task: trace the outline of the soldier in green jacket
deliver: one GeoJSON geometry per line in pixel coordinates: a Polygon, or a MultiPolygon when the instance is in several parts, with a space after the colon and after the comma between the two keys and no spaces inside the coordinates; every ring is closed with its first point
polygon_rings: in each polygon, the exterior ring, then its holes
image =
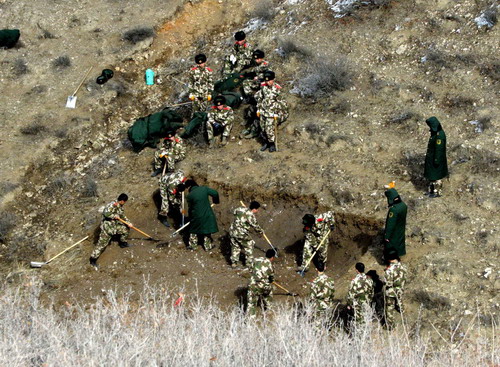
{"type": "Polygon", "coordinates": [[[184,185],[186,189],[189,189],[189,193],[186,198],[188,205],[189,226],[188,227],[190,235],[189,238],[189,249],[193,250],[197,249],[199,242],[203,243],[204,251],[210,251],[213,247],[213,240],[210,234],[218,232],[217,221],[209,200],[209,196],[212,197],[212,202],[215,204],[219,204],[219,195],[217,191],[205,186],[200,186],[193,180],[191,179],[186,181],[184,185]]]}
{"type": "Polygon", "coordinates": [[[429,197],[433,198],[441,196],[442,192],[442,179],[448,176],[448,170],[446,154],[446,136],[439,121],[436,117],[431,117],[425,121],[430,129],[431,135],[429,139],[425,160],[424,176],[429,182],[429,197]]]}
{"type": "Polygon", "coordinates": [[[407,268],[400,261],[399,257],[395,251],[391,251],[387,257],[387,261],[388,265],[385,271],[385,320],[387,328],[392,329],[395,325],[397,312],[403,314],[403,292],[406,281],[407,273],[407,268]]]}
{"type": "Polygon", "coordinates": [[[272,298],[272,284],[274,281],[274,270],[272,264],[276,256],[276,252],[272,249],[266,251],[266,258],[262,257],[255,259],[252,270],[251,278],[248,289],[247,298],[248,302],[247,306],[247,310],[251,317],[255,317],[259,299],[260,299],[264,309],[269,309],[272,298]]]}
{"type": "Polygon", "coordinates": [[[97,269],[97,260],[99,257],[109,244],[113,236],[119,235],[119,247],[124,248],[129,247],[127,240],[129,232],[129,227],[133,225],[124,214],[123,207],[128,200],[128,196],[122,192],[116,200],[106,205],[102,213],[102,219],[100,227],[101,231],[99,239],[90,257],[90,264],[97,269]],[[128,226],[118,220],[121,219],[128,223],[128,226]]]}
{"type": "Polygon", "coordinates": [[[405,243],[405,232],[407,212],[407,206],[401,199],[395,188],[391,188],[385,192],[385,196],[387,197],[389,209],[386,219],[384,237],[384,252],[386,253],[391,250],[395,250],[400,257],[406,254],[405,243]]]}
{"type": "Polygon", "coordinates": [[[255,215],[259,210],[261,204],[256,201],[252,201],[248,208],[244,207],[240,207],[234,210],[234,214],[235,218],[229,230],[230,241],[231,245],[231,267],[236,268],[242,251],[245,255],[245,265],[251,269],[253,264],[253,249],[255,245],[255,241],[251,238],[249,233],[252,228],[262,236],[263,231],[257,222],[255,215]]]}
{"type": "Polygon", "coordinates": [[[364,323],[364,315],[365,309],[369,309],[374,292],[374,285],[372,280],[364,274],[365,268],[364,263],[357,263],[355,267],[357,274],[355,278],[351,282],[348,293],[347,299],[348,309],[354,311],[354,321],[359,324],[364,323]]]}

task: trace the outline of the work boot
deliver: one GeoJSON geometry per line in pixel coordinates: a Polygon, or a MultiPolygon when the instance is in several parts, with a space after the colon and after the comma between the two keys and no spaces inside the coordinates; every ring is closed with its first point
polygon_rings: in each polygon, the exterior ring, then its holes
{"type": "Polygon", "coordinates": [[[156,169],[151,175],[151,177],[155,177],[161,173],[162,173],[162,169],[160,168],[156,169]]]}
{"type": "Polygon", "coordinates": [[[159,219],[161,223],[167,227],[170,227],[170,225],[166,216],[164,216],[159,219]]]}
{"type": "Polygon", "coordinates": [[[208,143],[210,149],[213,149],[215,146],[215,138],[214,140],[213,138],[209,140],[208,143]]]}
{"type": "Polygon", "coordinates": [[[252,127],[251,128],[247,130],[249,130],[248,134],[245,134],[245,139],[249,139],[258,137],[259,134],[256,128],[252,127]]]}
{"type": "Polygon", "coordinates": [[[269,143],[267,142],[265,142],[260,149],[260,151],[266,151],[269,147],[269,143]]]}
{"type": "Polygon", "coordinates": [[[241,133],[242,136],[245,136],[250,134],[251,132],[251,128],[246,128],[248,129],[244,129],[241,133]]]}
{"type": "Polygon", "coordinates": [[[90,257],[89,262],[92,267],[96,270],[98,270],[98,268],[97,259],[96,259],[92,257],[90,257]]]}
{"type": "Polygon", "coordinates": [[[269,148],[269,152],[276,152],[276,147],[274,142],[271,142],[269,148]]]}
{"type": "Polygon", "coordinates": [[[122,248],[127,248],[132,246],[126,242],[121,242],[120,240],[119,245],[119,247],[122,248]]]}
{"type": "Polygon", "coordinates": [[[223,146],[227,145],[228,141],[227,142],[227,137],[225,136],[223,136],[221,142],[221,143],[223,146]]]}

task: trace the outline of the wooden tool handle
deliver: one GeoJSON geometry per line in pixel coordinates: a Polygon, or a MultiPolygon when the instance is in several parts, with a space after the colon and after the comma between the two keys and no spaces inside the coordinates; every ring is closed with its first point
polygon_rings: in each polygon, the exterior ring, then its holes
{"type": "Polygon", "coordinates": [[[83,84],[88,75],[93,68],[93,66],[91,66],[87,72],[82,79],[82,80],[75,91],[72,95],[73,96],[77,95],[76,94],[79,90],[83,84]]]}
{"type": "Polygon", "coordinates": [[[86,237],[77,242],[71,246],[67,248],[55,256],[50,259],[46,262],[47,264],[55,259],[66,252],[84,241],[90,237],[88,236],[86,236],[86,237]]]}
{"type": "Polygon", "coordinates": [[[331,230],[329,229],[324,237],[321,241],[319,245],[316,249],[312,256],[310,258],[307,262],[303,269],[306,269],[309,265],[312,260],[321,247],[328,237],[331,232],[331,230]]]}
{"type": "Polygon", "coordinates": [[[276,282],[271,283],[273,284],[286,292],[290,294],[292,294],[291,292],[276,282]]]}
{"type": "Polygon", "coordinates": [[[151,239],[154,239],[151,236],[137,228],[133,226],[129,223],[120,218],[117,218],[118,220],[131,228],[147,237],[151,239]]]}

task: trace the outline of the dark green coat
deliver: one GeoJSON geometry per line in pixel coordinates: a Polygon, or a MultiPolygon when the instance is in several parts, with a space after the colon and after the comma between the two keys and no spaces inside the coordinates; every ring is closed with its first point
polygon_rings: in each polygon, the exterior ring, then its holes
{"type": "Polygon", "coordinates": [[[442,128],[440,123],[436,117],[432,117],[426,120],[426,122],[431,130],[431,135],[429,139],[425,161],[424,175],[426,179],[433,181],[440,180],[448,175],[448,170],[446,154],[446,136],[442,128]]]}
{"type": "Polygon", "coordinates": [[[385,192],[385,194],[388,200],[389,209],[386,220],[384,237],[385,241],[385,251],[394,250],[398,253],[398,256],[402,256],[406,254],[405,243],[405,232],[407,212],[407,205],[400,200],[398,192],[394,189],[390,189],[385,192]]]}
{"type": "Polygon", "coordinates": [[[211,195],[213,203],[218,204],[219,202],[219,195],[216,190],[203,186],[195,186],[190,189],[190,192],[187,197],[188,209],[188,213],[190,222],[189,229],[189,233],[196,234],[210,234],[218,232],[218,228],[216,218],[211,206],[209,199],[211,195]]]}

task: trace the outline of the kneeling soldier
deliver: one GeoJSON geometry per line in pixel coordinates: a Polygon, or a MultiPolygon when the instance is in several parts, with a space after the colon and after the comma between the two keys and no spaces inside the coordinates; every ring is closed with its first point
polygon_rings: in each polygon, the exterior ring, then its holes
{"type": "Polygon", "coordinates": [[[173,172],[175,168],[175,163],[176,163],[184,159],[186,155],[186,148],[183,139],[178,135],[172,132],[171,131],[163,140],[160,144],[155,152],[154,159],[154,165],[155,171],[151,175],[151,177],[155,177],[162,172],[164,163],[166,166],[166,172],[173,172]]]}

